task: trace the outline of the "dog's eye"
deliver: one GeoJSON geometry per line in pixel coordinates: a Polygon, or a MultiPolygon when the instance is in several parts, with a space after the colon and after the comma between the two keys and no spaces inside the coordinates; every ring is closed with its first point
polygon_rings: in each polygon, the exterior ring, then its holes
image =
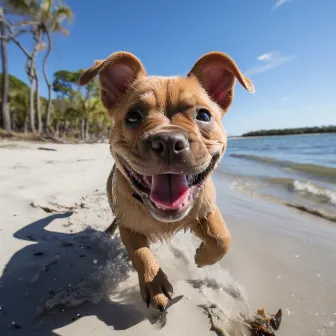
{"type": "Polygon", "coordinates": [[[133,127],[138,126],[142,120],[143,118],[143,117],[140,111],[136,110],[132,110],[128,112],[125,118],[125,121],[128,126],[133,127]]]}
{"type": "Polygon", "coordinates": [[[206,109],[204,108],[202,108],[198,110],[197,114],[196,119],[203,122],[210,122],[211,120],[211,116],[210,112],[206,109]]]}

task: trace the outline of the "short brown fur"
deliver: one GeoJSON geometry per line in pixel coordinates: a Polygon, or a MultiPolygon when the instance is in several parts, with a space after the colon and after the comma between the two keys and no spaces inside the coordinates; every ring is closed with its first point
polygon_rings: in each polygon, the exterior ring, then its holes
{"type": "Polygon", "coordinates": [[[112,129],[110,137],[110,150],[115,162],[107,183],[107,191],[109,203],[116,219],[107,231],[111,233],[119,226],[121,238],[139,277],[140,292],[144,301],[157,309],[163,310],[173,293],[173,289],[166,276],[151,252],[150,243],[157,240],[166,240],[179,230],[191,230],[202,242],[195,255],[195,262],[200,267],[216,263],[225,255],[230,246],[230,234],[221,215],[220,211],[216,206],[216,191],[210,175],[226,150],[226,134],[221,121],[223,114],[228,110],[233,98],[235,79],[250,92],[254,91],[252,82],[242,74],[233,60],[223,53],[213,52],[202,56],[195,64],[187,77],[160,77],[148,76],[141,62],[132,54],[125,52],[114,53],[104,61],[98,61],[82,75],[79,84],[83,85],[99,74],[102,101],[112,121],[112,129]],[[209,166],[210,170],[186,214],[174,221],[157,219],[150,208],[145,197],[141,203],[142,194],[132,183],[125,167],[125,162],[134,171],[145,176],[164,173],[168,170],[183,174],[197,174],[209,166]],[[188,142],[188,151],[183,158],[168,163],[148,150],[147,144],[150,138],[161,132],[182,134],[188,142]],[[142,110],[144,121],[135,128],[125,127],[125,118],[128,112],[135,109],[142,110]],[[194,119],[200,106],[211,113],[211,124],[201,123],[194,119]]]}

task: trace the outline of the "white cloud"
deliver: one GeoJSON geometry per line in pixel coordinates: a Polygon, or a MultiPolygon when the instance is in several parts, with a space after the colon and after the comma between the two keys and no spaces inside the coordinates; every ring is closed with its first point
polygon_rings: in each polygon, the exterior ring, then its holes
{"type": "Polygon", "coordinates": [[[276,10],[285,4],[290,2],[292,0],[276,0],[274,7],[273,5],[273,9],[274,11],[276,10]]]}
{"type": "Polygon", "coordinates": [[[274,52],[270,52],[261,55],[257,57],[257,60],[262,63],[251,68],[244,74],[249,75],[253,75],[273,69],[285,63],[292,61],[295,57],[291,56],[284,56],[279,53],[274,52]]]}
{"type": "Polygon", "coordinates": [[[274,53],[267,53],[263,54],[257,57],[257,60],[262,61],[267,61],[272,60],[273,57],[274,59],[274,53]]]}

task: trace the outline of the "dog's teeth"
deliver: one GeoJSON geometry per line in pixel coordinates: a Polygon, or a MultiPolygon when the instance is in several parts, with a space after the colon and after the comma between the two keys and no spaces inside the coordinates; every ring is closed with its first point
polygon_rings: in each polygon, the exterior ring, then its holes
{"type": "Polygon", "coordinates": [[[146,176],[144,176],[143,179],[145,183],[148,187],[151,187],[151,181],[150,177],[146,176]]]}
{"type": "Polygon", "coordinates": [[[187,175],[187,180],[188,184],[191,184],[193,180],[193,176],[191,175],[187,175]]]}

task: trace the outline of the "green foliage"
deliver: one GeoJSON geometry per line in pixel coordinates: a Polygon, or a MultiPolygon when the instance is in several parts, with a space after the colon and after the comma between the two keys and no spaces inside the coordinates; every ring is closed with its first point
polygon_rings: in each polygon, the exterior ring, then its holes
{"type": "MultiPolygon", "coordinates": [[[[9,93],[8,100],[10,104],[10,108],[12,123],[14,128],[19,131],[23,131],[24,127],[25,121],[28,117],[29,107],[29,89],[28,85],[19,79],[14,76],[9,75],[9,93]]],[[[2,81],[0,78],[0,89],[2,89],[2,81]]]]}
{"type": "Polygon", "coordinates": [[[109,120],[101,102],[100,99],[99,83],[97,79],[90,82],[85,86],[83,87],[78,84],[80,76],[85,70],[81,69],[74,72],[66,70],[59,70],[54,74],[53,89],[57,96],[57,100],[54,100],[55,111],[52,123],[55,129],[59,129],[60,123],[62,124],[61,128],[66,132],[70,129],[76,129],[75,136],[88,140],[89,134],[98,134],[106,132],[106,130],[109,124],[109,120]]]}
{"type": "MultiPolygon", "coordinates": [[[[14,76],[10,75],[9,76],[9,88],[12,90],[27,90],[25,91],[29,93],[29,88],[27,84],[21,80],[14,76]]],[[[2,73],[0,73],[0,89],[2,89],[2,73]]]]}
{"type": "Polygon", "coordinates": [[[61,3],[54,0],[42,0],[38,9],[35,14],[36,19],[41,22],[45,29],[47,29],[51,32],[60,32],[66,35],[70,34],[68,30],[61,25],[66,20],[70,22],[73,18],[73,14],[71,10],[68,6],[61,5],[61,3]]]}
{"type": "Polygon", "coordinates": [[[74,94],[76,83],[78,82],[79,76],[77,76],[77,73],[65,70],[60,70],[54,73],[53,89],[56,94],[57,94],[58,98],[69,98],[74,94]]]}
{"type": "Polygon", "coordinates": [[[38,132],[42,131],[41,114],[45,113],[44,123],[45,131],[49,132],[49,126],[52,107],[51,85],[47,73],[47,63],[53,47],[51,34],[58,32],[68,36],[69,32],[63,23],[71,23],[73,16],[72,10],[61,2],[61,0],[3,0],[0,4],[5,8],[7,29],[11,37],[10,41],[15,43],[27,57],[27,74],[31,78],[38,76],[33,73],[37,71],[35,61],[37,54],[43,50],[46,50],[43,61],[43,73],[44,79],[48,87],[48,100],[47,104],[41,103],[41,109],[39,108],[38,99],[36,104],[31,104],[30,113],[32,131],[35,131],[33,119],[35,112],[33,106],[35,105],[38,123],[38,132]],[[32,51],[28,51],[19,41],[18,36],[22,33],[29,34],[33,41],[33,46],[32,51]]]}
{"type": "Polygon", "coordinates": [[[33,13],[37,11],[38,7],[37,1],[35,0],[3,0],[2,2],[4,7],[9,11],[14,14],[20,15],[24,19],[28,17],[26,16],[31,16],[33,13]]]}
{"type": "Polygon", "coordinates": [[[283,135],[288,135],[305,134],[326,133],[331,133],[336,132],[336,126],[330,125],[329,126],[315,127],[292,128],[290,129],[282,129],[262,130],[249,132],[242,135],[243,137],[262,136],[283,135]]]}
{"type": "Polygon", "coordinates": [[[72,22],[73,14],[70,7],[62,4],[61,1],[51,0],[42,0],[38,1],[34,0],[4,0],[3,3],[4,7],[12,14],[16,15],[19,20],[21,26],[30,26],[44,31],[47,30],[50,32],[60,32],[66,35],[70,32],[64,27],[62,25],[64,21],[72,22]]]}
{"type": "MultiPolygon", "coordinates": [[[[30,90],[27,84],[21,80],[14,76],[9,75],[9,93],[8,100],[10,104],[10,108],[12,123],[13,130],[19,132],[25,130],[25,123],[28,127],[29,109],[29,94],[30,90]]],[[[45,97],[40,97],[42,110],[46,107],[47,101],[45,97]]],[[[2,88],[2,77],[0,77],[0,91],[2,88]]],[[[37,97],[35,93],[35,100],[37,97]]],[[[0,101],[1,103],[1,96],[0,101]]]]}
{"type": "MultiPolygon", "coordinates": [[[[42,113],[42,118],[45,122],[45,130],[49,135],[51,125],[57,136],[78,137],[88,140],[92,135],[97,137],[106,136],[109,125],[109,120],[100,100],[99,84],[97,79],[92,81],[83,87],[79,86],[78,81],[83,69],[76,71],[60,70],[55,73],[53,82],[51,86],[46,72],[48,58],[52,50],[52,33],[59,32],[67,36],[69,32],[64,24],[72,22],[73,14],[69,7],[61,3],[61,0],[3,0],[0,4],[4,7],[10,27],[10,31],[20,28],[20,34],[12,35],[12,39],[25,55],[30,66],[34,66],[36,53],[45,50],[42,69],[45,81],[49,90],[52,88],[57,98],[52,100],[52,93],[48,90],[48,100],[40,96],[41,108],[36,111],[39,117],[42,113]],[[28,33],[33,40],[33,52],[27,51],[17,38],[22,33],[28,33]]],[[[30,104],[30,86],[13,76],[9,76],[9,103],[13,130],[19,132],[28,130],[29,118],[32,118],[31,128],[35,132],[33,118],[35,113],[31,106],[36,106],[38,101],[36,95],[34,104],[30,104]]]]}
{"type": "MultiPolygon", "coordinates": [[[[83,88],[78,85],[79,77],[83,70],[73,72],[65,70],[59,70],[54,75],[53,89],[57,96],[53,101],[53,110],[51,122],[52,126],[55,131],[57,136],[81,138],[87,140],[96,138],[101,136],[105,137],[110,124],[109,119],[100,101],[98,80],[93,81],[83,88]]],[[[29,86],[24,82],[14,76],[9,75],[9,97],[12,120],[13,131],[20,132],[27,131],[29,118],[29,86]]],[[[47,98],[41,97],[42,112],[47,104],[47,98]]],[[[0,78],[0,91],[2,87],[1,76],[0,78]]]]}

